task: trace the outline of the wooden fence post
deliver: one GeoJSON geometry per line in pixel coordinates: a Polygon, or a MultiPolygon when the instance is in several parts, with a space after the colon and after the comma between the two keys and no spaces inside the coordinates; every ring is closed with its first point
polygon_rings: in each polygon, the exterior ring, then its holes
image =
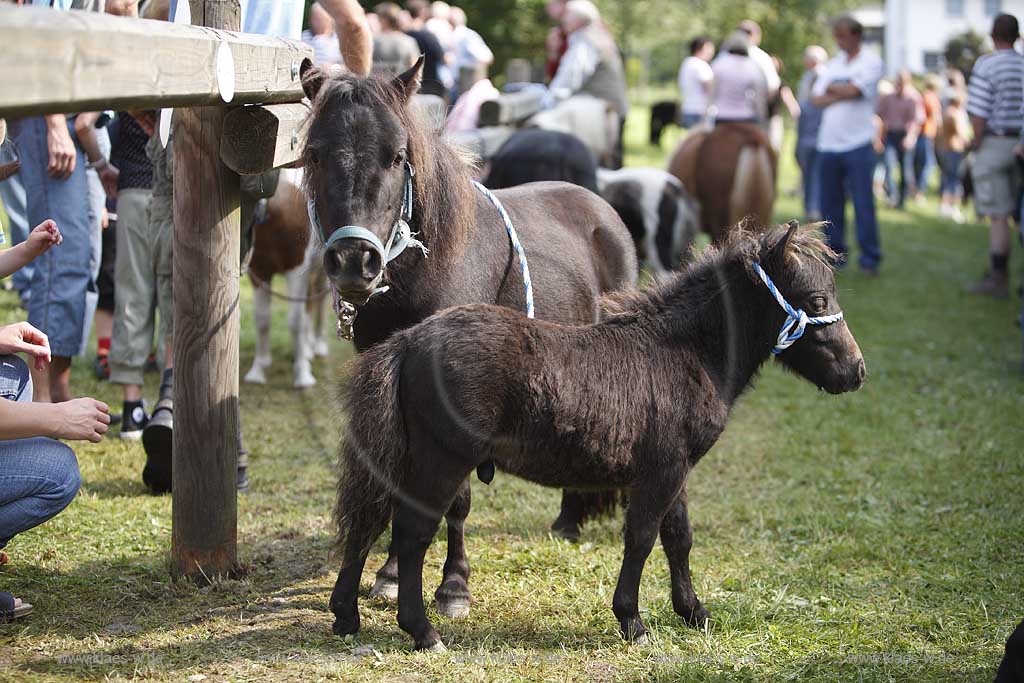
{"type": "MultiPolygon", "coordinates": [[[[240,195],[238,175],[225,166],[220,155],[225,107],[213,106],[177,110],[173,133],[174,155],[174,309],[175,423],[173,438],[172,573],[176,576],[204,580],[237,572],[237,508],[236,487],[238,407],[240,195]]],[[[217,29],[240,31],[241,15],[239,0],[189,0],[194,24],[217,29]]]]}

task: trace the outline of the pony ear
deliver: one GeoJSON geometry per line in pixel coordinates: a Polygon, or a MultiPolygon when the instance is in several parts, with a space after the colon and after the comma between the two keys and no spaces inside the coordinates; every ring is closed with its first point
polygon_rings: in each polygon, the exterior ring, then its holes
{"type": "Polygon", "coordinates": [[[424,62],[424,57],[422,54],[412,67],[403,73],[397,76],[392,82],[393,87],[398,91],[405,101],[408,101],[419,89],[421,85],[424,62]]]}
{"type": "Polygon", "coordinates": [[[792,239],[799,229],[799,222],[795,220],[791,220],[787,225],[787,229],[784,235],[773,245],[769,246],[767,257],[768,261],[779,265],[783,264],[787,250],[792,239]]]}
{"type": "Polygon", "coordinates": [[[320,67],[314,65],[312,61],[308,59],[304,59],[299,70],[302,87],[306,96],[311,102],[315,99],[321,88],[328,78],[327,72],[320,67]]]}

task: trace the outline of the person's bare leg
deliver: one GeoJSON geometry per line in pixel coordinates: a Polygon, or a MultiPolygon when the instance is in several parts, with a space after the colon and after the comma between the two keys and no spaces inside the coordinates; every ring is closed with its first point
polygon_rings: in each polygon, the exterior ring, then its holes
{"type": "Polygon", "coordinates": [[[71,358],[62,356],[54,356],[50,364],[49,374],[50,390],[50,398],[52,402],[57,403],[68,401],[73,398],[70,389],[71,358]]]}
{"type": "Polygon", "coordinates": [[[108,339],[112,336],[113,330],[113,313],[102,309],[97,309],[94,316],[94,323],[97,339],[108,339]]]}

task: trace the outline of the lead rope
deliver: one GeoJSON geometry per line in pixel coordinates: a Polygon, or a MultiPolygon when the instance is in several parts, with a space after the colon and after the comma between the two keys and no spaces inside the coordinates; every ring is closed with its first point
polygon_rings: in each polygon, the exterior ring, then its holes
{"type": "Polygon", "coordinates": [[[808,317],[803,310],[794,308],[785,298],[758,262],[753,262],[753,268],[778,303],[784,309],[788,316],[781,329],[772,352],[775,356],[781,353],[803,336],[807,325],[828,325],[842,320],[844,316],[842,312],[830,315],[817,317],[808,317]]]}
{"type": "Polygon", "coordinates": [[[534,300],[532,283],[525,251],[519,239],[510,217],[501,203],[493,193],[477,181],[473,181],[475,186],[490,202],[496,209],[503,221],[514,250],[517,255],[524,283],[526,302],[526,314],[529,319],[534,319],[534,300]]]}

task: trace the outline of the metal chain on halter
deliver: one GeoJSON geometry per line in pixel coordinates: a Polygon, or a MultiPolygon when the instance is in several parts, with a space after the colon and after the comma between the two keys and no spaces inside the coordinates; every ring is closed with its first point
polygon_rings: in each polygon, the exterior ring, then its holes
{"type": "Polygon", "coordinates": [[[794,343],[803,336],[807,325],[814,325],[818,326],[831,324],[842,320],[844,316],[842,311],[831,315],[816,317],[810,317],[801,309],[797,309],[788,302],[758,262],[753,262],[754,269],[775,299],[784,310],[788,316],[781,329],[771,353],[777,355],[789,348],[794,343]]]}

